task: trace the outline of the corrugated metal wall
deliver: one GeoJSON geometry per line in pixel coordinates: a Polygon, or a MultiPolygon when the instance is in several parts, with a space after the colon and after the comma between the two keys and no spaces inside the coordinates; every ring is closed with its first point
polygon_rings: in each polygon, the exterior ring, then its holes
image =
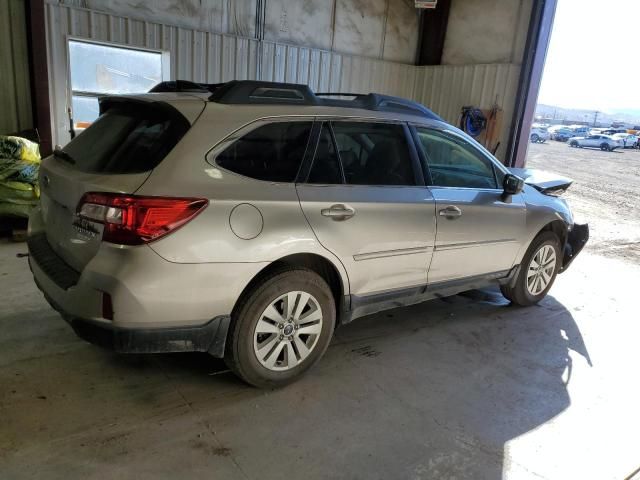
{"type": "Polygon", "coordinates": [[[503,127],[500,139],[500,147],[497,152],[497,157],[503,159],[508,139],[509,127],[513,115],[520,71],[520,66],[512,64],[493,64],[489,65],[445,66],[417,67],[417,81],[414,99],[428,106],[449,123],[456,124],[459,119],[461,108],[465,106],[474,106],[486,109],[498,104],[503,110],[503,127]]]}
{"type": "Polygon", "coordinates": [[[491,65],[420,67],[369,58],[346,55],[320,50],[215,33],[136,20],[80,8],[61,5],[50,0],[46,5],[50,85],[52,98],[54,142],[63,143],[68,140],[66,111],[69,95],[67,65],[67,40],[69,36],[94,40],[168,51],[171,58],[171,78],[176,78],[213,83],[236,79],[254,79],[306,83],[315,91],[338,91],[356,93],[378,92],[415,99],[428,106],[448,121],[456,123],[462,105],[474,105],[486,109],[496,103],[505,110],[505,124],[510,121],[515,99],[519,67],[511,64],[491,65]]]}
{"type": "Polygon", "coordinates": [[[213,83],[236,79],[257,79],[308,83],[315,91],[348,91],[356,93],[374,91],[408,97],[412,97],[416,79],[415,66],[361,57],[343,55],[327,51],[268,42],[260,44],[257,40],[136,20],[69,6],[48,2],[46,6],[49,67],[54,137],[54,143],[64,143],[68,140],[66,111],[69,97],[68,79],[67,40],[69,36],[93,40],[168,51],[171,58],[171,77],[213,83]]]}
{"type": "Polygon", "coordinates": [[[10,133],[33,127],[27,47],[27,37],[24,0],[2,0],[0,6],[0,134],[10,133]]]}

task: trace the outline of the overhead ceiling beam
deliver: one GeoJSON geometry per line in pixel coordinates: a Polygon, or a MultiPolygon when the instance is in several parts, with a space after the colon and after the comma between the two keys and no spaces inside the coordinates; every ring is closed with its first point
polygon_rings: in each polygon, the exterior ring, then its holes
{"type": "Polygon", "coordinates": [[[442,60],[451,4],[451,0],[439,0],[435,9],[426,9],[421,11],[418,47],[416,61],[416,65],[440,65],[442,60]]]}

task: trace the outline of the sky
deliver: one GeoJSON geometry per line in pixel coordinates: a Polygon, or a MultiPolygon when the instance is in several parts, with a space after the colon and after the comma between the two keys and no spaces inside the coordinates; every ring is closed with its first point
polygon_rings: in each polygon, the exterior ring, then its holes
{"type": "Polygon", "coordinates": [[[640,0],[558,0],[558,6],[539,97],[539,103],[569,108],[598,110],[606,112],[623,111],[640,111],[640,0]]]}

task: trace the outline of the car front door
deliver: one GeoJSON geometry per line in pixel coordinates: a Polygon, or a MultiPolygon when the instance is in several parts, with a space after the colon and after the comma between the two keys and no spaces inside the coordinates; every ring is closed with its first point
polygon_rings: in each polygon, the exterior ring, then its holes
{"type": "Polygon", "coordinates": [[[418,157],[406,124],[365,121],[342,121],[322,122],[312,162],[307,165],[308,171],[296,186],[303,211],[320,243],[339,258],[348,272],[351,294],[360,297],[426,285],[426,273],[431,260],[435,238],[435,201],[430,191],[425,185],[418,157]]]}
{"type": "Polygon", "coordinates": [[[437,232],[434,252],[428,275],[428,283],[435,286],[439,283],[490,275],[498,277],[504,275],[512,268],[526,231],[526,207],[522,194],[505,197],[501,188],[504,173],[487,154],[454,131],[416,127],[413,131],[427,167],[431,191],[436,202],[437,232]]]}

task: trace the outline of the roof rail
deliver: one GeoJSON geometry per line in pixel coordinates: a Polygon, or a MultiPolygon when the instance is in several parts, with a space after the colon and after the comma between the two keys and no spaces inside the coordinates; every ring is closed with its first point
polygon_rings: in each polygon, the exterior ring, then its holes
{"type": "Polygon", "coordinates": [[[393,112],[419,116],[430,119],[437,120],[443,120],[422,104],[403,98],[373,93],[362,94],[338,92],[314,93],[307,85],[286,83],[245,80],[235,80],[218,84],[204,84],[181,80],[162,82],[152,88],[149,92],[190,92],[211,93],[209,101],[225,104],[280,104],[322,106],[364,109],[374,111],[393,112]],[[322,97],[355,97],[350,100],[322,97]]]}

